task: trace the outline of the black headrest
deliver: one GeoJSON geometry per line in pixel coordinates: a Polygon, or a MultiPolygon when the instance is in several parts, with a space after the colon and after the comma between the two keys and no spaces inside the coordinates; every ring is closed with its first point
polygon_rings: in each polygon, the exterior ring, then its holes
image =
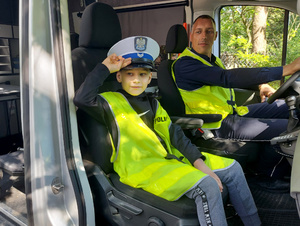
{"type": "Polygon", "coordinates": [[[178,24],[176,24],[171,27],[168,32],[166,42],[166,52],[169,53],[181,53],[188,45],[188,38],[186,30],[182,25],[178,24]]]}
{"type": "Polygon", "coordinates": [[[79,46],[85,47],[96,48],[109,48],[117,42],[122,38],[121,29],[118,17],[116,13],[112,7],[106,4],[98,2],[96,2],[87,6],[83,13],[80,27],[79,46]]]}

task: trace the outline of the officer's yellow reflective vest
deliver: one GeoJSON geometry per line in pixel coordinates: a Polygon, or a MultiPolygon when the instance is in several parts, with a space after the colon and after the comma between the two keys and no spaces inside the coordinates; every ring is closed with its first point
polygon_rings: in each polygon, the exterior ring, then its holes
{"type": "MultiPolygon", "coordinates": [[[[237,113],[239,115],[244,115],[248,113],[248,108],[244,106],[237,107],[235,103],[235,97],[234,90],[229,88],[225,88],[218,86],[213,86],[205,85],[200,88],[195,90],[189,91],[182,89],[178,87],[184,103],[185,107],[186,114],[221,114],[222,118],[220,121],[211,123],[204,123],[203,128],[211,129],[215,129],[220,128],[222,120],[229,114],[233,114],[233,108],[237,113]],[[227,104],[229,100],[235,104],[233,105],[227,104]]],[[[176,83],[174,72],[174,65],[176,61],[182,57],[187,56],[191,57],[200,61],[204,64],[209,66],[213,66],[207,61],[191,51],[190,48],[186,48],[175,61],[172,66],[172,75],[175,82],[176,83]]],[[[218,66],[224,69],[224,67],[220,59],[216,57],[216,62],[218,66]]]]}
{"type": "MultiPolygon", "coordinates": [[[[111,112],[114,118],[114,122],[118,129],[118,138],[117,147],[113,147],[113,153],[110,160],[113,162],[114,169],[120,177],[120,182],[136,188],[141,188],[159,197],[172,201],[178,199],[185,193],[196,185],[206,174],[193,167],[185,158],[184,163],[174,158],[166,159],[167,153],[180,157],[183,155],[171,145],[170,140],[169,128],[171,121],[167,113],[160,105],[157,100],[157,109],[155,113],[154,128],[157,133],[166,143],[167,151],[163,146],[156,135],[143,121],[133,109],[126,98],[122,94],[115,92],[107,92],[101,94],[108,104],[111,112]]],[[[234,160],[208,154],[204,153],[206,157],[205,163],[213,170],[232,166],[234,160]]]]}

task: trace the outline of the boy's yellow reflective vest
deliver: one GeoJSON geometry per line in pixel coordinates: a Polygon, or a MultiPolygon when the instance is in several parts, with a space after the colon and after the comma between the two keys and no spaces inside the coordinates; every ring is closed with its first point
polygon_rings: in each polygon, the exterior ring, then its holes
{"type": "MultiPolygon", "coordinates": [[[[222,120],[229,114],[233,114],[233,108],[237,113],[239,115],[244,115],[248,113],[248,108],[244,106],[237,107],[237,106],[234,102],[235,98],[234,90],[229,88],[225,88],[218,86],[213,86],[205,85],[200,88],[195,90],[189,91],[182,89],[178,88],[185,104],[185,108],[186,114],[221,114],[222,118],[220,121],[211,123],[204,123],[203,128],[211,129],[215,129],[220,128],[222,120]],[[227,103],[230,101],[235,104],[233,106],[227,103]]],[[[200,61],[204,64],[210,66],[214,66],[196,54],[191,51],[190,48],[186,48],[175,61],[172,66],[172,75],[175,82],[176,83],[174,72],[174,65],[176,61],[182,57],[187,56],[191,57],[200,61]]],[[[220,59],[216,57],[216,61],[217,65],[224,69],[224,67],[220,59]]]]}
{"type": "MultiPolygon", "coordinates": [[[[166,159],[168,152],[178,157],[182,157],[181,153],[171,145],[170,140],[169,128],[171,121],[167,113],[160,105],[157,100],[157,108],[154,121],[154,129],[165,142],[168,150],[163,147],[156,134],[148,127],[134,110],[122,94],[115,92],[108,92],[100,94],[107,102],[111,112],[105,112],[113,115],[115,121],[110,123],[115,123],[118,129],[118,138],[117,147],[113,147],[113,153],[111,157],[111,162],[113,162],[114,169],[120,177],[120,182],[136,188],[141,188],[159,197],[172,201],[178,199],[185,193],[196,185],[206,175],[191,165],[187,159],[182,160],[186,163],[181,162],[174,158],[166,159]]],[[[204,153],[206,158],[205,162],[212,170],[219,169],[231,166],[234,160],[208,154],[204,153]]]]}

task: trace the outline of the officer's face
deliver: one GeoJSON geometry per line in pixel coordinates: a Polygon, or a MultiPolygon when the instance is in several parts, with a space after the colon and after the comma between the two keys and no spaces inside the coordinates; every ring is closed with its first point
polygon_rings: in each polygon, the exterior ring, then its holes
{"type": "Polygon", "coordinates": [[[125,91],[133,96],[137,96],[141,94],[147,87],[150,82],[152,77],[152,73],[148,69],[140,68],[135,68],[133,69],[124,69],[118,72],[117,75],[117,79],[122,85],[122,87],[125,91]]]}
{"type": "Polygon", "coordinates": [[[213,22],[209,19],[200,18],[194,23],[190,37],[191,43],[192,41],[192,46],[193,48],[197,53],[206,55],[211,58],[212,48],[213,44],[217,37],[217,33],[213,22]]]}

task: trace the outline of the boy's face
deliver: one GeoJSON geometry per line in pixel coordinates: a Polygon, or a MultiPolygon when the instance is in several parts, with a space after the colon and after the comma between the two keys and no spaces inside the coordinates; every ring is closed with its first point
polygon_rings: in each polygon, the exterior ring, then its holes
{"type": "Polygon", "coordinates": [[[136,68],[132,69],[124,69],[118,72],[117,73],[117,79],[122,85],[122,87],[125,91],[133,96],[137,96],[144,92],[150,82],[152,77],[152,73],[149,69],[143,68],[136,68]]]}

